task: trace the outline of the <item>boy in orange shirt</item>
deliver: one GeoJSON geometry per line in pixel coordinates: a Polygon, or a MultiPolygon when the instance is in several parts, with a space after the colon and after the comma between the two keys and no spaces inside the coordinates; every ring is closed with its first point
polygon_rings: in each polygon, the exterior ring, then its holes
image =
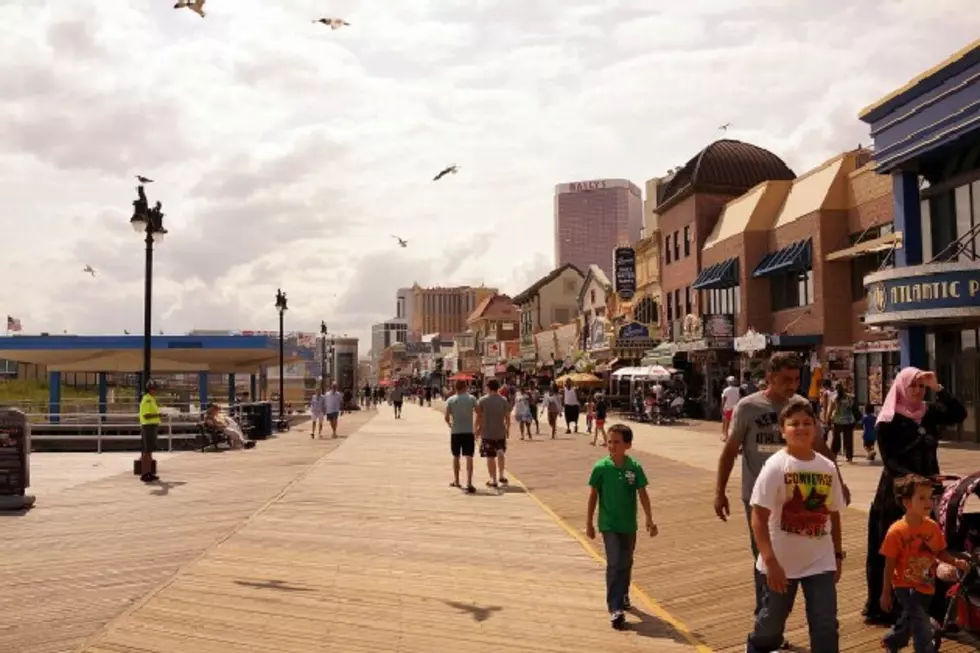
{"type": "Polygon", "coordinates": [[[883,588],[880,603],[886,613],[892,610],[893,590],[902,608],[901,615],[890,632],[882,640],[882,647],[889,652],[895,652],[907,646],[911,638],[915,653],[933,653],[934,634],[927,608],[934,594],[935,569],[937,560],[953,565],[964,571],[969,569],[969,562],[952,557],[946,550],[947,546],[943,532],[939,525],[929,517],[932,506],[933,481],[921,476],[910,474],[895,481],[896,492],[905,509],[905,516],[890,527],[881,548],[881,553],[886,559],[883,588]]]}

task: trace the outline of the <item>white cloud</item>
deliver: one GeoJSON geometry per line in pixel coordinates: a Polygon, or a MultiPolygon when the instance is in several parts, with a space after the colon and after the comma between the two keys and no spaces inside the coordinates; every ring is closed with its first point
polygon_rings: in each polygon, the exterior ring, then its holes
{"type": "Polygon", "coordinates": [[[578,179],[625,176],[638,183],[684,161],[718,135],[717,125],[732,122],[731,136],[769,147],[799,172],[869,138],[856,112],[980,34],[980,18],[967,0],[812,3],[801,0],[690,0],[672,4],[635,0],[421,0],[405,2],[337,0],[329,8],[353,24],[336,32],[312,23],[324,10],[320,1],[209,0],[207,20],[158,0],[124,2],[8,0],[0,5],[0,240],[3,244],[1,311],[20,317],[29,331],[117,332],[141,330],[143,247],[128,224],[136,173],[156,179],[146,192],[164,204],[170,235],[156,253],[154,314],[158,327],[175,333],[193,328],[273,328],[273,293],[281,285],[290,295],[290,328],[315,330],[320,320],[366,340],[370,323],[394,314],[394,289],[411,284],[485,283],[514,294],[552,267],[553,184],[578,179]],[[451,162],[461,165],[461,173],[434,184],[432,174],[451,162]],[[86,263],[100,270],[95,280],[80,271],[86,263]],[[398,248],[390,233],[409,239],[408,249],[398,248]]]}

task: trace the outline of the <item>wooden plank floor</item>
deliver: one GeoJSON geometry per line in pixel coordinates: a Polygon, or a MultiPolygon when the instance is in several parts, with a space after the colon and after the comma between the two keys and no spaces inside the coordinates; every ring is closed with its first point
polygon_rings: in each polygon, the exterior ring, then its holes
{"type": "MultiPolygon", "coordinates": [[[[656,539],[641,538],[637,550],[633,581],[691,629],[704,642],[717,652],[743,651],[751,623],[753,603],[752,566],[747,524],[735,481],[729,488],[734,510],[728,524],[717,519],[713,512],[714,472],[641,451],[634,451],[650,478],[654,514],[661,531],[656,539]]],[[[576,529],[583,530],[588,474],[594,461],[606,453],[603,449],[590,446],[591,436],[559,434],[558,440],[513,441],[509,452],[508,466],[536,497],[576,529]]],[[[849,508],[843,520],[844,543],[849,555],[838,591],[842,651],[876,651],[884,630],[864,625],[859,615],[865,599],[866,514],[849,508]]],[[[790,621],[787,636],[802,651],[806,651],[807,636],[801,595],[790,621]]],[[[976,643],[944,643],[943,652],[977,651],[976,643]]]]}
{"type": "MultiPolygon", "coordinates": [[[[629,633],[610,630],[604,608],[603,569],[520,489],[498,494],[483,487],[472,497],[450,488],[448,437],[433,411],[406,405],[404,420],[395,421],[386,409],[233,535],[182,570],[172,581],[113,624],[85,649],[88,653],[225,653],[244,652],[308,653],[312,651],[430,653],[435,651],[500,652],[695,651],[682,636],[649,615],[633,614],[629,633]]],[[[481,487],[487,472],[478,473],[481,487]]]]}
{"type": "MultiPolygon", "coordinates": [[[[157,463],[164,484],[145,486],[129,473],[104,476],[50,493],[45,487],[34,487],[39,497],[37,508],[21,516],[0,514],[0,653],[65,653],[74,651],[102,627],[145,594],[170,579],[179,568],[201,555],[207,548],[228,535],[344,440],[311,440],[304,424],[279,437],[259,443],[254,450],[216,453],[184,453],[157,463]]],[[[340,434],[350,433],[373,416],[371,412],[343,417],[340,434]]]]}

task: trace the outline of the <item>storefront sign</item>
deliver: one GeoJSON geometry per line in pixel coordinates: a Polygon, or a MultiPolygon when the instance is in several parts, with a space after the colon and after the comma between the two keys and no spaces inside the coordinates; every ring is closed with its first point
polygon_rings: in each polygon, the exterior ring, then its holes
{"type": "Polygon", "coordinates": [[[431,342],[404,342],[405,349],[405,353],[411,355],[416,355],[432,353],[433,349],[431,342]]]}
{"type": "Polygon", "coordinates": [[[853,349],[854,354],[863,353],[877,353],[896,352],[900,351],[900,342],[896,339],[888,339],[886,340],[856,342],[853,349]]]}
{"type": "Polygon", "coordinates": [[[613,262],[615,291],[621,300],[626,301],[632,299],[636,291],[636,255],[635,251],[632,247],[624,246],[615,248],[613,255],[613,262]]]}
{"type": "Polygon", "coordinates": [[[702,337],[707,341],[710,348],[728,348],[732,347],[735,329],[733,314],[710,314],[702,316],[702,337]]]}
{"type": "Polygon", "coordinates": [[[887,270],[866,276],[864,282],[868,298],[865,324],[903,323],[954,319],[959,320],[968,317],[980,317],[980,269],[975,262],[953,262],[949,263],[935,263],[887,270]]]}
{"type": "Polygon", "coordinates": [[[585,350],[589,351],[607,349],[609,345],[606,329],[607,322],[605,318],[597,316],[593,318],[589,325],[586,333],[587,337],[585,350]]]}
{"type": "Polygon", "coordinates": [[[764,334],[759,334],[750,328],[743,336],[734,339],[734,350],[740,352],[752,353],[765,350],[768,345],[768,337],[764,334]]]}
{"type": "Polygon", "coordinates": [[[637,322],[632,322],[620,328],[618,335],[618,340],[625,340],[648,339],[650,337],[648,328],[642,324],[637,322]]]}

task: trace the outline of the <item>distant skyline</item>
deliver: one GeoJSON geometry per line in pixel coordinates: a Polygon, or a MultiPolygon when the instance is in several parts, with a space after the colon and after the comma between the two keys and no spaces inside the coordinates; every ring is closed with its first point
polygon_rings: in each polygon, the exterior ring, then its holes
{"type": "Polygon", "coordinates": [[[829,0],[817,7],[803,0],[695,0],[668,4],[637,0],[541,0],[535,3],[335,0],[329,10],[352,24],[336,32],[311,22],[324,11],[322,1],[210,0],[206,20],[158,0],[124,2],[7,0],[0,5],[0,191],[3,201],[0,311],[22,320],[25,333],[141,333],[144,249],[128,223],[137,175],[149,176],[148,199],[163,202],[169,236],[156,253],[153,332],[182,333],[197,328],[277,329],[274,295],[279,286],[290,295],[286,329],[316,332],[322,319],[335,331],[358,337],[366,354],[372,324],[390,319],[397,288],[413,285],[486,285],[514,295],[553,267],[553,186],[567,180],[625,178],[638,185],[683,163],[713,140],[730,137],[770,149],[799,173],[871,139],[857,112],[977,38],[980,14],[968,0],[852,2],[829,0]],[[433,183],[434,174],[454,163],[460,171],[433,183]]]}

